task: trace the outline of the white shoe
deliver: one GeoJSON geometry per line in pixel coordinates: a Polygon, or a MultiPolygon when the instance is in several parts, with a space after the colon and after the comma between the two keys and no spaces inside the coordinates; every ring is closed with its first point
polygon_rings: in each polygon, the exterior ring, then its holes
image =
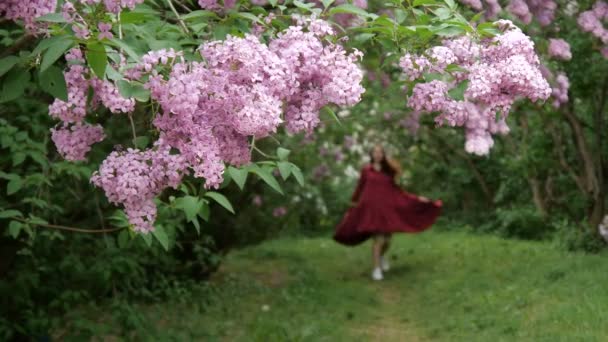
{"type": "Polygon", "coordinates": [[[372,273],[372,279],[378,281],[383,279],[382,269],[380,268],[375,268],[372,273]]]}
{"type": "Polygon", "coordinates": [[[381,267],[382,271],[386,271],[385,272],[390,270],[390,265],[388,259],[384,257],[381,257],[381,267]]]}

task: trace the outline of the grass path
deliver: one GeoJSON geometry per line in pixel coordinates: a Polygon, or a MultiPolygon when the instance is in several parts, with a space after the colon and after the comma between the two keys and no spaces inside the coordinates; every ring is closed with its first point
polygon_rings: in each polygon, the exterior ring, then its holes
{"type": "Polygon", "coordinates": [[[381,283],[369,280],[369,244],[354,248],[343,247],[323,238],[296,238],[275,240],[234,252],[227,256],[220,270],[199,295],[189,295],[185,301],[142,306],[138,310],[145,312],[147,327],[132,333],[142,339],[188,341],[445,341],[608,341],[608,255],[590,255],[562,252],[545,243],[510,241],[488,236],[476,236],[459,233],[429,233],[397,236],[391,249],[392,269],[381,283]]]}

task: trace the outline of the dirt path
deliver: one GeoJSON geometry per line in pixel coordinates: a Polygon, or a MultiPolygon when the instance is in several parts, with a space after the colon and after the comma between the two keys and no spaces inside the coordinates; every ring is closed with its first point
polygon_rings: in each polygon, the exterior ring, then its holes
{"type": "Polygon", "coordinates": [[[370,285],[377,289],[379,303],[376,308],[378,315],[378,319],[363,326],[360,325],[351,327],[348,330],[352,331],[353,335],[360,338],[365,338],[366,341],[399,342],[426,342],[430,339],[422,338],[417,329],[411,322],[399,318],[399,308],[402,304],[401,297],[401,293],[393,285],[386,282],[372,283],[370,279],[370,285]]]}

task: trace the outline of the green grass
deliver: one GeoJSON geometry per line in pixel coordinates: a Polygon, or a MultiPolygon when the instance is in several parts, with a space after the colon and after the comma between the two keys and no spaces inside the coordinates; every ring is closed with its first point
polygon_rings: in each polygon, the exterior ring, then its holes
{"type": "MultiPolygon", "coordinates": [[[[184,290],[183,301],[129,307],[142,314],[141,322],[135,322],[129,335],[135,339],[229,341],[550,341],[608,341],[608,265],[604,256],[562,252],[547,243],[512,241],[489,236],[476,236],[463,233],[430,233],[417,235],[401,235],[396,237],[390,253],[393,269],[382,282],[372,282],[369,278],[369,244],[354,248],[342,247],[327,239],[313,238],[280,239],[231,253],[210,284],[184,290]]],[[[111,335],[117,318],[105,319],[106,333],[111,335]]],[[[97,308],[105,312],[112,309],[97,308]]]]}

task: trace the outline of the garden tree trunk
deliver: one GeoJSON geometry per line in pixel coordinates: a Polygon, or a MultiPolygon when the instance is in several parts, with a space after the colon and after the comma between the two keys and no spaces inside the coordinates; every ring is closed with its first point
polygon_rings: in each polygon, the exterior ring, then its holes
{"type": "MultiPolygon", "coordinates": [[[[532,195],[532,199],[537,211],[544,220],[548,217],[548,203],[543,193],[543,186],[539,180],[537,175],[530,175],[532,171],[526,169],[528,183],[530,187],[532,195]]],[[[527,148],[529,132],[529,124],[525,113],[519,116],[519,122],[522,129],[523,137],[520,144],[516,145],[510,137],[506,139],[510,143],[507,145],[511,148],[511,152],[516,155],[518,154],[527,153],[527,148]],[[518,149],[522,149],[525,151],[518,151],[518,149]]]]}
{"type": "MultiPolygon", "coordinates": [[[[602,166],[603,162],[601,146],[598,146],[599,150],[595,152],[600,156],[595,158],[585,135],[581,121],[574,113],[573,103],[571,101],[568,108],[563,111],[571,130],[575,144],[577,148],[579,157],[582,163],[582,168],[580,177],[584,183],[584,194],[589,201],[587,217],[588,222],[593,230],[596,231],[599,224],[603,218],[605,209],[604,207],[605,193],[602,166]]],[[[596,132],[597,136],[597,141],[600,142],[599,132],[596,132]]],[[[602,127],[598,127],[595,131],[600,131],[602,127]]],[[[600,109],[603,110],[603,103],[600,109]]]]}
{"type": "Polygon", "coordinates": [[[445,142],[440,136],[436,135],[432,137],[432,140],[438,142],[444,150],[447,150],[453,154],[461,158],[466,164],[476,180],[481,190],[484,195],[486,205],[490,208],[494,206],[494,197],[493,193],[487,183],[485,179],[473,160],[470,155],[457,148],[452,147],[451,145],[445,142]]]}
{"type": "Polygon", "coordinates": [[[533,177],[529,177],[528,182],[531,188],[533,196],[533,201],[537,210],[543,219],[547,218],[548,214],[547,203],[543,194],[542,184],[537,178],[533,177]]]}

